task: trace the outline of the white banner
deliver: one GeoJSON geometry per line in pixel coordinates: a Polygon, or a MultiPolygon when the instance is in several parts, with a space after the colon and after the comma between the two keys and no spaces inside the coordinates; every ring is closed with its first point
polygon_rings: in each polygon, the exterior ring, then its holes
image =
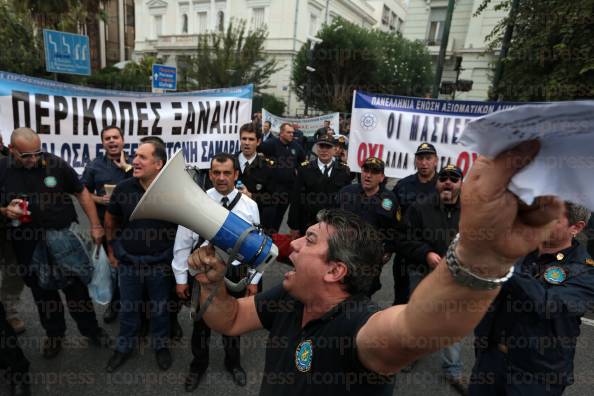
{"type": "Polygon", "coordinates": [[[88,88],[4,72],[0,72],[0,132],[5,142],[9,141],[11,132],[16,128],[25,126],[30,127],[40,135],[43,150],[61,157],[80,173],[88,162],[104,152],[100,139],[100,132],[105,126],[116,125],[123,130],[126,144],[124,150],[132,157],[140,139],[145,136],[157,136],[165,141],[169,157],[182,148],[187,162],[201,168],[208,168],[212,157],[221,152],[235,153],[239,151],[239,126],[250,121],[253,85],[239,87],[180,93],[157,94],[104,90],[88,88]]]}
{"type": "Polygon", "coordinates": [[[360,172],[360,165],[369,157],[378,157],[386,163],[385,174],[390,177],[402,178],[416,172],[414,165],[414,154],[418,146],[424,142],[432,143],[436,148],[438,157],[438,170],[450,163],[457,165],[465,174],[477,156],[476,152],[471,152],[461,145],[459,139],[467,123],[478,117],[501,110],[515,107],[523,103],[437,100],[374,94],[355,91],[351,119],[350,139],[348,155],[348,165],[352,171],[360,172]]]}
{"type": "Polygon", "coordinates": [[[269,121],[271,122],[271,130],[277,134],[280,130],[280,125],[284,123],[295,124],[297,125],[297,129],[299,129],[303,132],[305,136],[313,136],[318,129],[323,127],[325,121],[330,121],[330,126],[334,131],[335,136],[339,135],[340,128],[339,127],[339,112],[332,113],[316,117],[305,118],[287,117],[283,117],[277,116],[269,112],[265,109],[262,109],[262,122],[269,121]]]}

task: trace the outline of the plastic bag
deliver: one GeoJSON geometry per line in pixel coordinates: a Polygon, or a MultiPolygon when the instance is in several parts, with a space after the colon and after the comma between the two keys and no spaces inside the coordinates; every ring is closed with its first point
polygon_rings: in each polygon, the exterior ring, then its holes
{"type": "Polygon", "coordinates": [[[95,251],[91,258],[94,267],[94,271],[92,280],[88,287],[90,296],[94,302],[105,306],[111,302],[113,293],[111,273],[111,266],[104,248],[100,246],[96,246],[95,251]]]}

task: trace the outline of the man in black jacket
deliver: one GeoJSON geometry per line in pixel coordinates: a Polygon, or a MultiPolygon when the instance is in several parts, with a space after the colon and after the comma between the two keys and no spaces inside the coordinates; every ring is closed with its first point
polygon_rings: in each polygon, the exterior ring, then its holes
{"type": "Polygon", "coordinates": [[[275,214],[275,207],[272,203],[274,195],[274,182],[273,178],[274,174],[274,161],[267,158],[261,153],[257,153],[257,149],[262,141],[262,135],[259,131],[255,129],[251,123],[247,123],[240,127],[240,151],[236,156],[239,167],[239,175],[237,189],[243,194],[254,200],[258,205],[260,216],[261,226],[268,232],[273,229],[275,214]]]}
{"type": "MultiPolygon", "coordinates": [[[[425,276],[437,266],[445,255],[448,247],[457,234],[460,216],[460,195],[462,184],[462,171],[454,165],[448,165],[439,172],[436,187],[438,193],[412,205],[406,213],[405,218],[406,236],[399,243],[399,251],[403,256],[409,266],[410,283],[411,293],[425,276]]],[[[460,357],[461,343],[456,343],[441,350],[442,366],[446,380],[461,394],[465,394],[466,391],[462,377],[462,365],[460,357]]]]}
{"type": "Polygon", "coordinates": [[[317,159],[303,162],[297,171],[297,175],[292,196],[288,219],[288,225],[295,239],[305,234],[306,229],[311,225],[317,223],[317,213],[323,209],[338,208],[338,192],[351,182],[352,178],[349,167],[344,163],[334,158],[335,146],[334,137],[327,135],[322,135],[316,142],[316,149],[317,159]]]}
{"type": "Polygon", "coordinates": [[[274,183],[275,192],[271,204],[275,206],[275,211],[273,221],[271,228],[274,232],[278,232],[285,213],[288,208],[298,165],[304,161],[306,157],[303,149],[299,144],[294,141],[294,129],[289,123],[283,123],[280,127],[279,138],[273,138],[267,141],[261,146],[263,154],[275,162],[274,183]]]}
{"type": "MultiPolygon", "coordinates": [[[[415,167],[417,172],[398,181],[393,191],[400,205],[401,215],[404,216],[409,207],[420,200],[424,200],[429,196],[435,194],[435,187],[437,175],[437,165],[438,159],[435,147],[429,143],[422,143],[418,147],[415,153],[415,167]]],[[[404,258],[399,255],[394,259],[393,271],[394,285],[394,305],[397,305],[406,303],[412,287],[409,283],[409,275],[407,271],[407,264],[404,258]]]]}

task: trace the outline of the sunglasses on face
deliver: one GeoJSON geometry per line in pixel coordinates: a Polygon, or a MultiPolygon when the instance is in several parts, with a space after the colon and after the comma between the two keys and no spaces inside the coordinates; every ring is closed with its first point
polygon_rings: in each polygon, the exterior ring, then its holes
{"type": "Polygon", "coordinates": [[[460,177],[453,175],[445,175],[441,176],[437,179],[441,182],[445,182],[448,180],[449,180],[453,183],[457,183],[460,179],[460,177]]]}
{"type": "Polygon", "coordinates": [[[18,156],[22,159],[26,159],[34,157],[32,156],[39,157],[42,153],[42,151],[41,150],[37,150],[39,151],[25,153],[21,153],[17,151],[16,152],[18,156]]]}

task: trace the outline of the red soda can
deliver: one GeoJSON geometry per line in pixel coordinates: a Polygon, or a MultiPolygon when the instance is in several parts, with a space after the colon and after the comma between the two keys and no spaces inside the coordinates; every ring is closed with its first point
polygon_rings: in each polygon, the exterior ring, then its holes
{"type": "Polygon", "coordinates": [[[17,198],[21,199],[19,206],[25,213],[19,218],[19,222],[23,224],[32,222],[32,218],[30,214],[26,213],[28,212],[28,206],[29,204],[27,195],[22,194],[17,198]]]}

